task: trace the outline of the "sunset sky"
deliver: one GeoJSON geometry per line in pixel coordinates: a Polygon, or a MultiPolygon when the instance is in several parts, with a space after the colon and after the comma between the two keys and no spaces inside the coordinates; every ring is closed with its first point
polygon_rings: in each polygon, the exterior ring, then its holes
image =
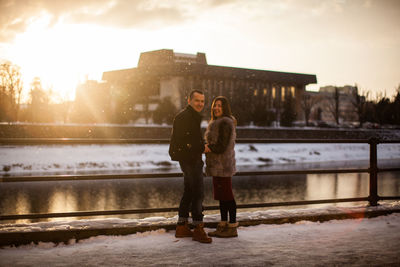
{"type": "Polygon", "coordinates": [[[141,52],[162,49],[172,49],[176,52],[189,53],[205,52],[208,64],[227,66],[300,73],[317,74],[318,84],[309,86],[308,89],[317,90],[320,86],[333,85],[339,86],[358,84],[362,91],[369,90],[373,96],[380,93],[392,97],[400,83],[400,0],[158,0],[0,0],[0,59],[9,61],[20,66],[24,80],[25,92],[28,93],[32,79],[36,76],[41,78],[45,88],[52,88],[58,95],[55,99],[74,99],[76,85],[86,78],[100,80],[104,71],[136,67],[141,52]]]}

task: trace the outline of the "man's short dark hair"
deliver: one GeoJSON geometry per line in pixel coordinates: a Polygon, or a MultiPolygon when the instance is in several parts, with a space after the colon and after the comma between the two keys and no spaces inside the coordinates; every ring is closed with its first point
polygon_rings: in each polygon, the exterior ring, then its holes
{"type": "Polygon", "coordinates": [[[194,93],[198,93],[199,94],[204,95],[204,92],[200,90],[196,89],[195,89],[191,91],[189,95],[189,99],[190,101],[193,97],[194,93]]]}

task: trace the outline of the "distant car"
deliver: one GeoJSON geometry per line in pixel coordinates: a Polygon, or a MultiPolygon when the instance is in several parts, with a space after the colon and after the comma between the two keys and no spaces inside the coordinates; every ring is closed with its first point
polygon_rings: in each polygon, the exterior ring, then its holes
{"type": "Polygon", "coordinates": [[[341,123],[340,128],[344,128],[349,129],[355,128],[357,127],[352,124],[342,124],[341,123]]]}
{"type": "Polygon", "coordinates": [[[322,121],[317,121],[317,127],[326,128],[336,128],[336,126],[331,124],[326,123],[328,122],[322,121]]]}
{"type": "Polygon", "coordinates": [[[363,123],[362,127],[368,129],[380,129],[381,127],[378,123],[366,122],[364,123],[363,123]]]}
{"type": "Polygon", "coordinates": [[[305,127],[306,126],[304,121],[297,121],[293,122],[293,127],[305,127]]]}

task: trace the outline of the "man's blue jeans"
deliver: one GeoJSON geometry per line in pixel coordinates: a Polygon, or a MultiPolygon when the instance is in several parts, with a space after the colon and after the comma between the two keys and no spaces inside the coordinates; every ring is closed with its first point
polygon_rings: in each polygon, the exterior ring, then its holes
{"type": "Polygon", "coordinates": [[[178,222],[184,222],[188,220],[189,215],[189,211],[191,211],[194,226],[195,225],[203,222],[203,215],[202,211],[203,209],[202,204],[204,197],[203,169],[204,164],[201,158],[200,158],[195,161],[179,161],[179,163],[184,175],[184,192],[182,198],[180,202],[179,211],[179,218],[178,222]]]}

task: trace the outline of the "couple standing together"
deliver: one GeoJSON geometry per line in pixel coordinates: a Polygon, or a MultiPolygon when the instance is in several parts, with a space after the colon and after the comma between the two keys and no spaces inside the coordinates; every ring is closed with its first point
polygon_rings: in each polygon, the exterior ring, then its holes
{"type": "Polygon", "coordinates": [[[194,240],[203,243],[212,243],[211,236],[220,237],[237,237],[236,204],[232,190],[232,176],[236,173],[234,148],[236,136],[236,120],[232,115],[228,100],[224,96],[219,96],[214,99],[211,108],[211,120],[207,128],[204,140],[201,130],[201,112],[204,107],[205,97],[203,91],[193,90],[188,97],[188,104],[186,108],[176,115],[174,120],[169,151],[172,160],[178,161],[184,176],[184,192],[179,205],[178,222],[176,228],[176,237],[190,237],[194,240]],[[206,156],[206,174],[213,177],[213,191],[214,199],[219,201],[221,220],[218,224],[216,231],[205,233],[203,219],[203,200],[204,196],[203,169],[204,164],[201,157],[204,152],[206,156]],[[192,232],[188,222],[189,212],[191,212],[194,229],[192,232]]]}

